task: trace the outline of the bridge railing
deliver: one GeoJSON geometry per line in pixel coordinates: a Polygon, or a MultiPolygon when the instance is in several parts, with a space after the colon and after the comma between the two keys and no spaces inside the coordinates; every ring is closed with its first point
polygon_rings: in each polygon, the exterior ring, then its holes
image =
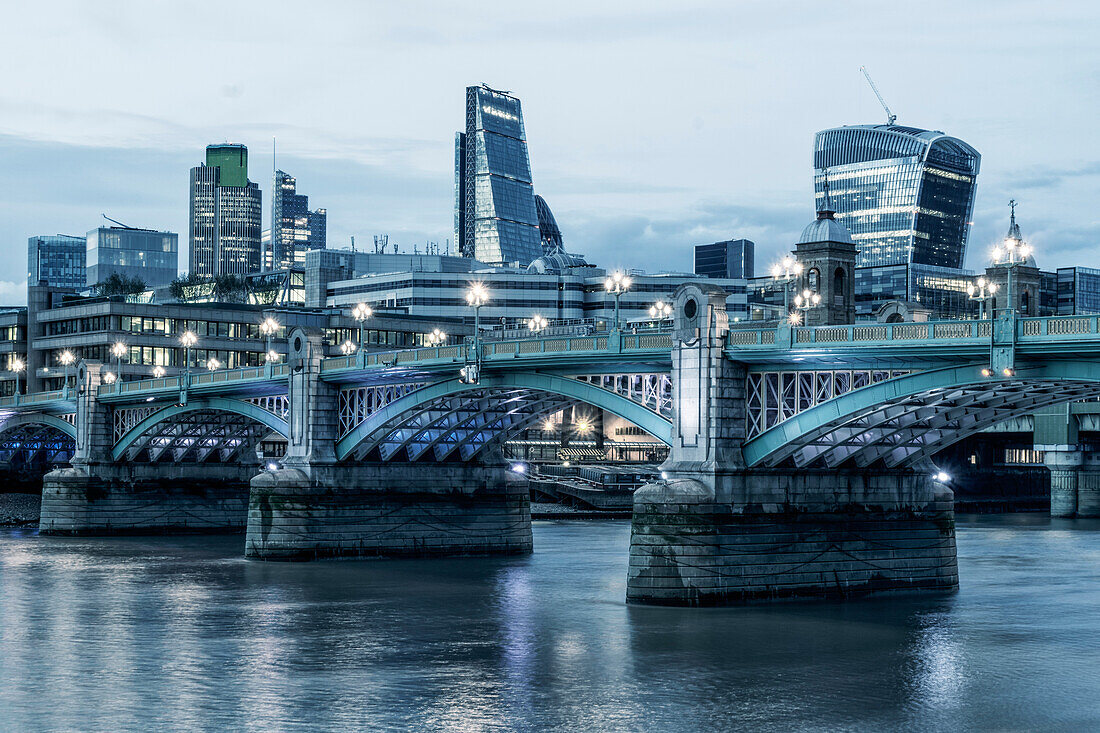
{"type": "MultiPolygon", "coordinates": [[[[270,366],[248,367],[192,373],[189,379],[189,388],[201,387],[220,384],[285,377],[290,372],[287,364],[275,364],[270,366]]],[[[179,390],[183,388],[184,375],[173,377],[163,377],[100,385],[97,394],[114,396],[162,391],[179,390]]]]}
{"type": "Polygon", "coordinates": [[[27,394],[18,394],[0,398],[0,407],[10,407],[17,406],[36,405],[63,399],[67,396],[63,390],[52,390],[27,394]]]}
{"type": "Polygon", "coordinates": [[[1038,337],[1068,337],[1094,335],[1098,333],[1100,316],[1093,315],[1083,316],[1063,316],[1028,318],[1019,319],[1017,325],[1018,329],[1017,336],[1020,341],[1028,341],[1038,337]]]}
{"type": "MultiPolygon", "coordinates": [[[[592,334],[573,336],[555,336],[485,342],[480,343],[481,356],[484,361],[547,354],[592,353],[611,352],[614,344],[614,334],[592,334]]],[[[465,361],[465,346],[454,345],[360,354],[326,359],[322,365],[322,372],[328,372],[361,367],[387,367],[399,365],[465,361]]],[[[666,351],[672,348],[671,333],[663,331],[652,331],[643,333],[621,335],[619,350],[623,352],[655,351],[666,351]]]]}

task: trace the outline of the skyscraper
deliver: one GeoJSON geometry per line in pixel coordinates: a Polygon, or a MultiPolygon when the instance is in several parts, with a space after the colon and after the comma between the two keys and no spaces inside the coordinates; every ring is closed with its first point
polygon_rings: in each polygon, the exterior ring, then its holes
{"type": "Polygon", "coordinates": [[[262,265],[261,230],[261,193],[256,183],[249,181],[247,174],[247,146],[227,143],[207,146],[205,163],[190,170],[190,240],[189,269],[191,273],[206,276],[230,274],[242,275],[258,271],[262,265]]]}
{"type": "Polygon", "coordinates": [[[695,274],[711,278],[750,279],[754,277],[754,265],[755,243],[744,238],[694,246],[695,257],[694,270],[695,274]]]}
{"type": "Polygon", "coordinates": [[[52,287],[80,290],[86,286],[86,240],[82,237],[59,235],[50,235],[33,236],[28,239],[28,284],[34,286],[42,282],[52,287]]]}
{"type": "Polygon", "coordinates": [[[90,286],[102,282],[113,274],[141,279],[150,288],[167,285],[178,275],[178,234],[171,232],[120,226],[98,228],[87,232],[87,281],[90,286]]]}
{"type": "Polygon", "coordinates": [[[961,268],[964,260],[981,154],[964,142],[940,132],[896,125],[857,125],[821,131],[815,137],[814,157],[816,209],[830,208],[849,231],[859,251],[857,267],[864,267],[913,263],[940,267],[961,268]],[[829,206],[825,202],[826,178],[828,182],[829,206]]]}
{"type": "Polygon", "coordinates": [[[492,264],[518,263],[524,266],[543,254],[520,101],[506,92],[498,91],[483,85],[468,87],[466,91],[466,130],[456,134],[455,238],[459,254],[492,264]]]}
{"type": "Polygon", "coordinates": [[[306,250],[324,249],[326,245],[327,214],[326,209],[308,210],[308,196],[296,193],[296,179],[280,170],[274,173],[271,240],[273,268],[282,268],[304,263],[306,250]]]}

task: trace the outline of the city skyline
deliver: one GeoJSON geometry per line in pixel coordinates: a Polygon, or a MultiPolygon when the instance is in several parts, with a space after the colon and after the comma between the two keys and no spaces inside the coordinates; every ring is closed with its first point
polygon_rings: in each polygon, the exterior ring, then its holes
{"type": "MultiPolygon", "coordinates": [[[[739,236],[757,241],[762,268],[789,246],[812,213],[811,154],[813,133],[833,126],[882,122],[882,111],[857,70],[865,62],[903,124],[945,131],[974,145],[984,156],[966,267],[979,268],[987,248],[1003,234],[1008,198],[1021,200],[1019,214],[1045,270],[1084,263],[1099,235],[1088,205],[1100,185],[1100,162],[1080,152],[1067,131],[1094,113],[1095,101],[1077,92],[1096,75],[1097,53],[1079,30],[1086,7],[1068,17],[1048,8],[1024,42],[1003,43],[1032,11],[1021,5],[1010,22],[992,10],[960,9],[974,38],[970,51],[927,55],[923,69],[912,63],[916,50],[890,48],[892,11],[877,8],[858,20],[844,8],[816,13],[784,30],[792,40],[815,32],[814,26],[844,27],[851,46],[818,63],[812,76],[792,63],[777,71],[766,64],[774,55],[750,31],[776,19],[764,8],[735,11],[701,7],[672,25],[691,51],[627,69],[589,47],[552,75],[525,64],[522,76],[501,67],[498,54],[516,42],[489,41],[446,69],[423,61],[388,80],[370,76],[355,82],[365,98],[396,93],[397,86],[418,85],[419,93],[386,115],[328,114],[330,103],[309,96],[298,109],[258,113],[266,94],[262,69],[240,71],[200,104],[198,84],[152,67],[180,84],[179,99],[193,102],[186,110],[162,91],[149,95],[139,109],[127,100],[128,80],[112,80],[113,93],[92,103],[71,79],[44,85],[38,68],[0,96],[8,116],[0,135],[0,151],[21,173],[19,196],[6,203],[0,229],[9,248],[35,234],[86,231],[104,209],[138,226],[186,232],[186,186],[181,172],[195,163],[195,149],[214,140],[235,139],[250,145],[255,170],[271,170],[268,140],[279,138],[279,167],[289,169],[329,211],[329,247],[346,247],[352,234],[361,245],[376,233],[386,233],[405,250],[429,240],[444,243],[453,228],[453,133],[464,87],[481,81],[511,89],[524,101],[527,135],[540,191],[551,203],[571,249],[602,265],[690,271],[692,246],[739,236]],[[706,59],[723,60],[707,85],[687,74],[706,59]],[[734,32],[742,50],[727,56],[718,31],[734,32]],[[946,68],[959,71],[930,89],[920,80],[946,68]],[[662,88],[661,101],[646,100],[641,90],[666,84],[675,76],[679,82],[662,88]],[[568,122],[576,109],[585,116],[585,135],[568,122]],[[748,63],[741,55],[756,50],[760,60],[748,63]]],[[[664,14],[653,10],[611,32],[608,13],[571,7],[560,12],[589,35],[610,32],[627,58],[641,59],[648,31],[664,14]]],[[[57,32],[67,39],[80,28],[94,40],[109,32],[111,13],[75,7],[57,32]]],[[[541,55],[546,36],[560,30],[503,10],[490,27],[513,29],[541,55]]],[[[408,42],[400,14],[378,8],[369,12],[377,49],[408,42]]],[[[117,50],[92,64],[100,74],[126,62],[131,51],[117,50]]],[[[461,21],[444,11],[423,30],[434,39],[433,28],[461,21]]],[[[450,37],[443,46],[455,58],[472,43],[450,37]]],[[[342,34],[334,43],[342,58],[359,53],[342,34]]],[[[39,12],[25,9],[17,20],[34,25],[46,22],[39,12]]],[[[0,301],[17,304],[19,290],[0,285],[0,301]]],[[[137,26],[163,17],[142,10],[129,21],[137,26]]],[[[333,11],[355,27],[356,10],[344,6],[333,11]]],[[[183,34],[190,20],[180,16],[174,32],[183,34]]],[[[335,74],[323,88],[345,81],[335,74]]],[[[947,36],[933,47],[950,48],[947,36]]]]}

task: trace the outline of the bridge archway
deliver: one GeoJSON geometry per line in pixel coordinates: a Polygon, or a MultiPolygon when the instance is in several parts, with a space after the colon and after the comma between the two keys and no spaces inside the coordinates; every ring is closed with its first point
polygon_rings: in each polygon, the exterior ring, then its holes
{"type": "Polygon", "coordinates": [[[14,467],[27,467],[39,464],[42,468],[69,462],[75,449],[76,430],[74,425],[56,416],[43,413],[25,413],[13,415],[0,423],[0,461],[14,467]]]}
{"type": "Polygon", "coordinates": [[[620,394],[577,379],[536,372],[516,372],[483,376],[478,384],[465,384],[456,379],[442,381],[408,393],[373,412],[363,421],[338,440],[335,453],[339,460],[374,455],[385,462],[402,453],[411,461],[429,457],[441,461],[454,458],[469,462],[490,445],[499,444],[538,420],[555,413],[575,402],[581,402],[607,411],[636,425],[668,445],[671,441],[671,422],[660,414],[620,394]]]}
{"type": "Polygon", "coordinates": [[[224,398],[211,397],[160,408],[142,408],[148,413],[137,415],[132,425],[120,424],[116,417],[116,442],[112,449],[112,458],[116,461],[143,460],[149,462],[168,460],[174,462],[227,462],[250,450],[266,435],[277,433],[285,438],[289,436],[289,429],[284,410],[280,414],[255,402],[224,398]]]}
{"type": "Polygon", "coordinates": [[[900,467],[918,464],[945,447],[1005,420],[1026,415],[1048,406],[1100,396],[1100,362],[1051,361],[1020,368],[1012,377],[994,378],[981,376],[982,363],[911,373],[855,390],[809,408],[770,428],[745,443],[742,450],[746,464],[753,467],[774,467],[784,465],[838,467],[842,465],[900,467]]]}

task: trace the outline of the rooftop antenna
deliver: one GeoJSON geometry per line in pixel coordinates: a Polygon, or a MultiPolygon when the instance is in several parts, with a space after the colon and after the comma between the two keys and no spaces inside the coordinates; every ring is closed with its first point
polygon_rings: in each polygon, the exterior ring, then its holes
{"type": "Polygon", "coordinates": [[[822,211],[832,211],[828,179],[828,173],[827,168],[823,170],[823,192],[824,198],[822,211]]]}
{"type": "Polygon", "coordinates": [[[872,90],[875,94],[886,113],[888,117],[887,125],[894,125],[897,116],[893,114],[883,98],[877,87],[868,72],[865,66],[861,66],[860,70],[863,74],[872,90]]]}
{"type": "Polygon", "coordinates": [[[352,252],[356,252],[355,238],[353,234],[351,237],[351,248],[352,252]]]}

